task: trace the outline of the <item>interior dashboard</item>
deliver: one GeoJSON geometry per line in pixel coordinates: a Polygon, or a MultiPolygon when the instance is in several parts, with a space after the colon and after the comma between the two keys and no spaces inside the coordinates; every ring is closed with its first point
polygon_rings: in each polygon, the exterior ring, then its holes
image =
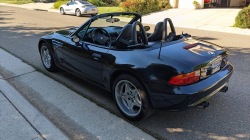
{"type": "MultiPolygon", "coordinates": [[[[108,32],[111,37],[111,39],[112,41],[116,39],[121,32],[123,27],[105,27],[101,29],[104,29],[108,32]]],[[[86,36],[89,40],[90,39],[92,38],[92,31],[97,28],[92,28],[88,29],[88,30],[86,34],[86,36]]],[[[107,36],[109,35],[106,35],[106,33],[100,30],[99,30],[95,33],[98,34],[103,34],[107,36]]]]}

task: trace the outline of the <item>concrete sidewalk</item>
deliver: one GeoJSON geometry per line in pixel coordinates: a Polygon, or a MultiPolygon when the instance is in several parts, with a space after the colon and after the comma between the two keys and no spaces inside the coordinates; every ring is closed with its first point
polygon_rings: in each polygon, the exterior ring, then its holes
{"type": "Polygon", "coordinates": [[[10,6],[15,7],[23,8],[31,10],[38,10],[52,12],[60,13],[58,9],[53,9],[53,6],[55,2],[47,3],[37,2],[32,3],[24,4],[20,5],[14,4],[0,3],[0,5],[6,6],[10,6]]]}
{"type": "Polygon", "coordinates": [[[68,138],[57,128],[41,114],[28,102],[21,96],[22,95],[6,81],[0,76],[0,131],[0,139],[3,140],[27,140],[27,139],[31,140],[54,139],[67,140],[68,138]]]}
{"type": "Polygon", "coordinates": [[[98,139],[109,140],[132,140],[136,139],[153,140],[155,138],[106,110],[85,98],[61,84],[39,72],[21,60],[1,49],[0,50],[0,76],[0,99],[1,103],[0,110],[0,139],[13,139],[25,140],[34,138],[39,139],[60,139],[60,140],[67,139],[79,139],[94,140],[98,139]]]}

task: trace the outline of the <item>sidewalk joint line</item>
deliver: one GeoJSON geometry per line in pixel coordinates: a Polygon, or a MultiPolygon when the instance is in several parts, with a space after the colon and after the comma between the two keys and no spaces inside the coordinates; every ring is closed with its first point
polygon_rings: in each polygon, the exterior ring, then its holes
{"type": "Polygon", "coordinates": [[[7,80],[21,76],[35,72],[37,71],[35,70],[33,71],[32,71],[18,75],[4,79],[5,78],[0,78],[0,79],[7,80]]]}
{"type": "Polygon", "coordinates": [[[20,111],[9,99],[1,90],[0,91],[2,94],[9,102],[18,112],[26,121],[27,122],[28,122],[31,127],[44,139],[42,140],[46,140],[46,138],[41,134],[39,130],[36,129],[33,125],[20,111]]]}

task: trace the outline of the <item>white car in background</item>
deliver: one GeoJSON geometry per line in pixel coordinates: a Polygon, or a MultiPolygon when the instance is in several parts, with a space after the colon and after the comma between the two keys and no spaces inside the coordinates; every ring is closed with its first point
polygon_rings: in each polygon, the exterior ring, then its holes
{"type": "Polygon", "coordinates": [[[82,1],[71,1],[59,7],[60,11],[60,12],[62,15],[67,14],[74,14],[79,17],[80,16],[84,14],[85,14],[89,15],[94,16],[98,14],[98,8],[94,5],[88,2],[82,1]]]}

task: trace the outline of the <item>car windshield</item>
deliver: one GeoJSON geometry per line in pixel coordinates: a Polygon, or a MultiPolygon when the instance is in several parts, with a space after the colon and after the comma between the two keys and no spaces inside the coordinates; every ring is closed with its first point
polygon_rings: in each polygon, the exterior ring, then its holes
{"type": "Polygon", "coordinates": [[[84,4],[93,5],[91,3],[82,1],[78,1],[79,3],[84,4]]]}
{"type": "Polygon", "coordinates": [[[130,21],[136,16],[134,15],[130,15],[129,17],[122,15],[118,16],[112,16],[112,19],[111,16],[107,16],[99,18],[91,23],[90,28],[99,27],[110,27],[114,26],[123,27],[129,23],[130,23],[130,21]]]}

